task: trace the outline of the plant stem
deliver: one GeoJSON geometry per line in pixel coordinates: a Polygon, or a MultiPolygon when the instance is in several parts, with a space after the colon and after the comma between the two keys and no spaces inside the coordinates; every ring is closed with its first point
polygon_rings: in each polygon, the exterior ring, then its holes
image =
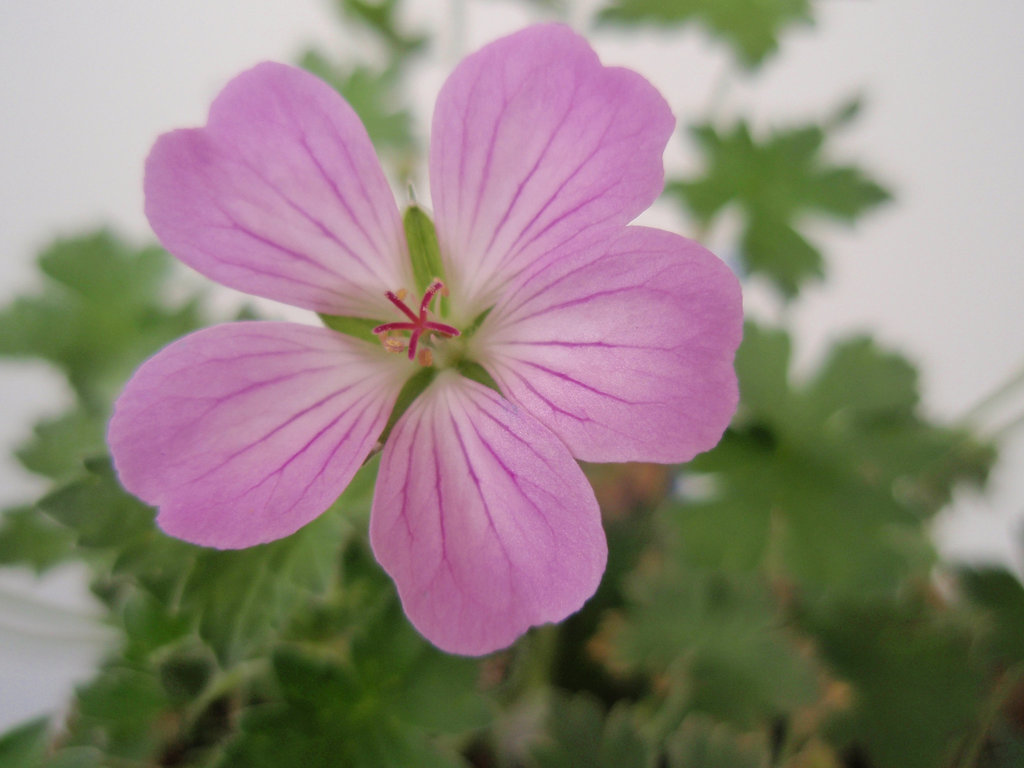
{"type": "Polygon", "coordinates": [[[985,413],[1011,394],[1018,388],[1024,385],[1024,365],[1019,370],[1010,376],[1006,381],[975,404],[960,418],[961,422],[967,423],[975,421],[985,413]]]}
{"type": "Polygon", "coordinates": [[[1007,670],[993,692],[976,733],[969,743],[963,754],[962,759],[958,761],[959,768],[977,768],[987,739],[995,722],[1008,698],[1012,694],[1016,687],[1024,678],[1024,664],[1018,663],[1007,670]]]}

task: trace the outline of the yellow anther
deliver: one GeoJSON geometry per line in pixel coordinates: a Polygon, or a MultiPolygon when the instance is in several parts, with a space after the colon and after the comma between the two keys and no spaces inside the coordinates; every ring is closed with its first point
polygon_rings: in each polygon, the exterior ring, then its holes
{"type": "Polygon", "coordinates": [[[417,359],[420,365],[424,367],[432,366],[433,360],[432,350],[425,347],[419,350],[417,354],[417,359]]]}
{"type": "Polygon", "coordinates": [[[399,301],[404,301],[408,293],[407,289],[401,288],[395,294],[399,301]]]}
{"type": "Polygon", "coordinates": [[[396,338],[388,333],[381,334],[381,341],[384,348],[387,352],[396,353],[403,352],[406,348],[405,343],[400,339],[396,338]]]}

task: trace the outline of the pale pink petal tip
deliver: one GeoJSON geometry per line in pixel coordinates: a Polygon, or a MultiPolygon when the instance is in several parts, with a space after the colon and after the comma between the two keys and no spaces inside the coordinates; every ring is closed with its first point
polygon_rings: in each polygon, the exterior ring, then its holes
{"type": "Polygon", "coordinates": [[[262,63],[231,80],[214,102],[205,128],[169,132],[158,139],[147,160],[145,178],[146,213],[157,237],[177,258],[214,280],[242,291],[327,314],[373,316],[373,308],[384,308],[383,292],[404,286],[410,273],[404,236],[396,204],[367,133],[355,113],[333,88],[305,71],[282,64],[262,63]]]}
{"type": "Polygon", "coordinates": [[[198,544],[220,548],[242,548],[284,537],[311,521],[333,503],[373,448],[403,382],[381,350],[325,329],[284,323],[246,322],[217,326],[191,334],[162,350],[136,372],[117,401],[107,436],[121,484],[141,499],[159,508],[158,523],[168,534],[198,544]]]}
{"type": "Polygon", "coordinates": [[[561,441],[537,421],[480,384],[450,373],[440,375],[398,422],[384,449],[369,528],[375,557],[395,580],[407,617],[426,638],[445,651],[478,656],[507,646],[532,626],[561,620],[579,609],[596,590],[605,566],[607,551],[598,505],[586,478],[561,441]]]}
{"type": "Polygon", "coordinates": [[[536,25],[499,40],[462,60],[442,88],[434,112],[430,151],[430,182],[438,233],[454,296],[470,305],[466,312],[481,311],[506,281],[525,270],[537,269],[559,254],[604,240],[650,206],[662,190],[664,181],[662,154],[676,122],[664,98],[641,75],[625,69],[603,66],[585,39],[562,25],[536,25]]]}

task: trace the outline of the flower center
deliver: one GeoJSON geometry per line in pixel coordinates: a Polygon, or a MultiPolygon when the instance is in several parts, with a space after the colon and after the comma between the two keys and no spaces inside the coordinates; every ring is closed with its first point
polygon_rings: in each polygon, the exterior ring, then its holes
{"type": "Polygon", "coordinates": [[[385,349],[391,352],[400,352],[407,349],[409,360],[417,359],[422,366],[430,366],[433,361],[433,353],[428,345],[416,352],[421,339],[427,339],[435,333],[447,338],[459,336],[461,332],[452,326],[428,319],[429,306],[438,291],[445,295],[445,288],[441,280],[435,279],[425,292],[420,303],[418,315],[404,303],[407,292],[404,288],[397,292],[388,291],[385,295],[409,320],[378,325],[372,332],[379,336],[385,349]],[[409,332],[408,340],[403,340],[399,335],[404,332],[409,332]]]}

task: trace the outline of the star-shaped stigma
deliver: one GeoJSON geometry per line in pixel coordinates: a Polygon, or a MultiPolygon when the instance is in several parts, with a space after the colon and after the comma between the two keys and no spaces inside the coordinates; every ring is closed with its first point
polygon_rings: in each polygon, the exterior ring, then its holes
{"type": "Polygon", "coordinates": [[[429,348],[422,349],[417,359],[417,347],[422,335],[435,332],[447,337],[455,337],[460,335],[460,331],[452,326],[428,319],[429,306],[436,294],[441,291],[444,296],[444,284],[439,280],[434,280],[425,292],[421,301],[418,315],[403,302],[407,292],[403,289],[397,293],[389,291],[384,295],[409,318],[409,322],[404,321],[385,323],[374,328],[373,333],[379,335],[385,348],[389,351],[399,352],[406,348],[405,343],[390,334],[395,331],[408,331],[410,335],[407,345],[409,360],[418,359],[422,365],[429,366],[432,362],[432,354],[429,348]]]}

